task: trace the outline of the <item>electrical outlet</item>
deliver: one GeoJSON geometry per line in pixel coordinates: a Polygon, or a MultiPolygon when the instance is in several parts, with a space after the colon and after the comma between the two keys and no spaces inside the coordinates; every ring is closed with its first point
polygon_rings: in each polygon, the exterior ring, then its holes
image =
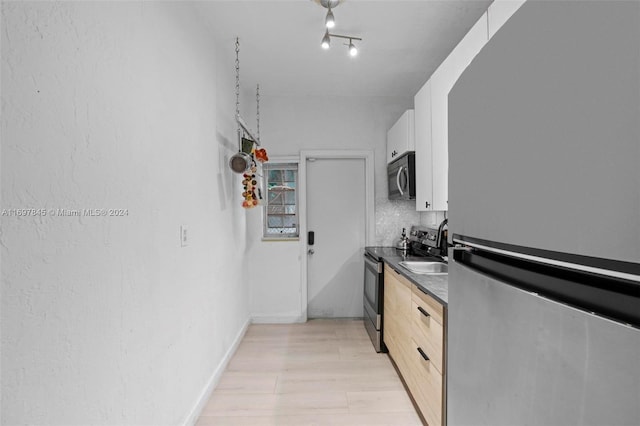
{"type": "Polygon", "coordinates": [[[180,241],[181,247],[186,247],[188,244],[188,237],[187,228],[185,225],[181,225],[180,228],[180,241]]]}

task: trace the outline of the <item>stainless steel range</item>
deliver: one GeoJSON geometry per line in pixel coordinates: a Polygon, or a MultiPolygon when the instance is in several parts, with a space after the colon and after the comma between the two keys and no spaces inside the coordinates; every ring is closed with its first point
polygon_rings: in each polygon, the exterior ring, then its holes
{"type": "Polygon", "coordinates": [[[377,352],[387,352],[383,340],[384,326],[383,315],[384,285],[383,258],[393,258],[405,260],[418,259],[423,259],[427,257],[435,257],[441,260],[442,256],[447,254],[446,219],[438,226],[433,227],[423,226],[412,226],[410,231],[409,238],[410,245],[408,250],[404,250],[393,247],[385,247],[379,246],[365,247],[364,272],[364,295],[363,299],[364,313],[364,324],[367,331],[377,352]]]}
{"type": "Polygon", "coordinates": [[[383,342],[383,329],[382,324],[383,302],[384,289],[383,286],[384,277],[383,272],[383,257],[389,257],[402,256],[402,252],[393,247],[365,247],[364,269],[364,295],[363,300],[364,324],[367,331],[377,352],[387,352],[383,342]]]}
{"type": "Polygon", "coordinates": [[[419,256],[431,256],[442,257],[447,256],[447,248],[448,220],[446,219],[437,226],[412,226],[409,237],[411,249],[413,254],[419,256]]]}

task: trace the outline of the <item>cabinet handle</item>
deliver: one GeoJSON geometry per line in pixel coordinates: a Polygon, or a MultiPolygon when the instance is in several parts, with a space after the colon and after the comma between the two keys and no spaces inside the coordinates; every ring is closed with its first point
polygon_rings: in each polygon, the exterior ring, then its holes
{"type": "Polygon", "coordinates": [[[418,306],[417,309],[426,317],[430,317],[430,315],[425,309],[420,306],[418,306]]]}
{"type": "Polygon", "coordinates": [[[428,208],[429,208],[430,204],[429,202],[425,202],[425,207],[428,208]]]}
{"type": "Polygon", "coordinates": [[[417,350],[425,361],[430,361],[430,360],[423,350],[419,347],[418,346],[417,350]]]}

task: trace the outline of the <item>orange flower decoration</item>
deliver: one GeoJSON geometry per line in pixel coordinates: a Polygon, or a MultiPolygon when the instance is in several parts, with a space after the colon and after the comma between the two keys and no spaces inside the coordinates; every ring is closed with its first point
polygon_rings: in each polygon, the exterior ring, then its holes
{"type": "Polygon", "coordinates": [[[258,161],[263,162],[267,162],[268,160],[268,158],[267,153],[265,149],[256,149],[255,152],[255,156],[258,161]]]}

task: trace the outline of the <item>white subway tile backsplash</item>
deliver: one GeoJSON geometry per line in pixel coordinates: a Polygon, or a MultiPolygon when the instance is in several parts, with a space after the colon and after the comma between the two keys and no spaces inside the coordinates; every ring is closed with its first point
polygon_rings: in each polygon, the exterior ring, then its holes
{"type": "Polygon", "coordinates": [[[385,198],[378,198],[376,201],[376,231],[374,245],[383,246],[394,246],[400,238],[403,226],[408,232],[412,225],[435,226],[439,225],[445,218],[446,212],[442,211],[432,212],[417,212],[415,209],[415,201],[396,200],[392,201],[385,198]]]}
{"type": "Polygon", "coordinates": [[[389,200],[386,198],[378,198],[376,201],[376,226],[375,245],[386,246],[393,246],[400,238],[403,227],[408,229],[413,225],[421,223],[421,213],[415,210],[415,201],[393,200],[389,200]]]}

